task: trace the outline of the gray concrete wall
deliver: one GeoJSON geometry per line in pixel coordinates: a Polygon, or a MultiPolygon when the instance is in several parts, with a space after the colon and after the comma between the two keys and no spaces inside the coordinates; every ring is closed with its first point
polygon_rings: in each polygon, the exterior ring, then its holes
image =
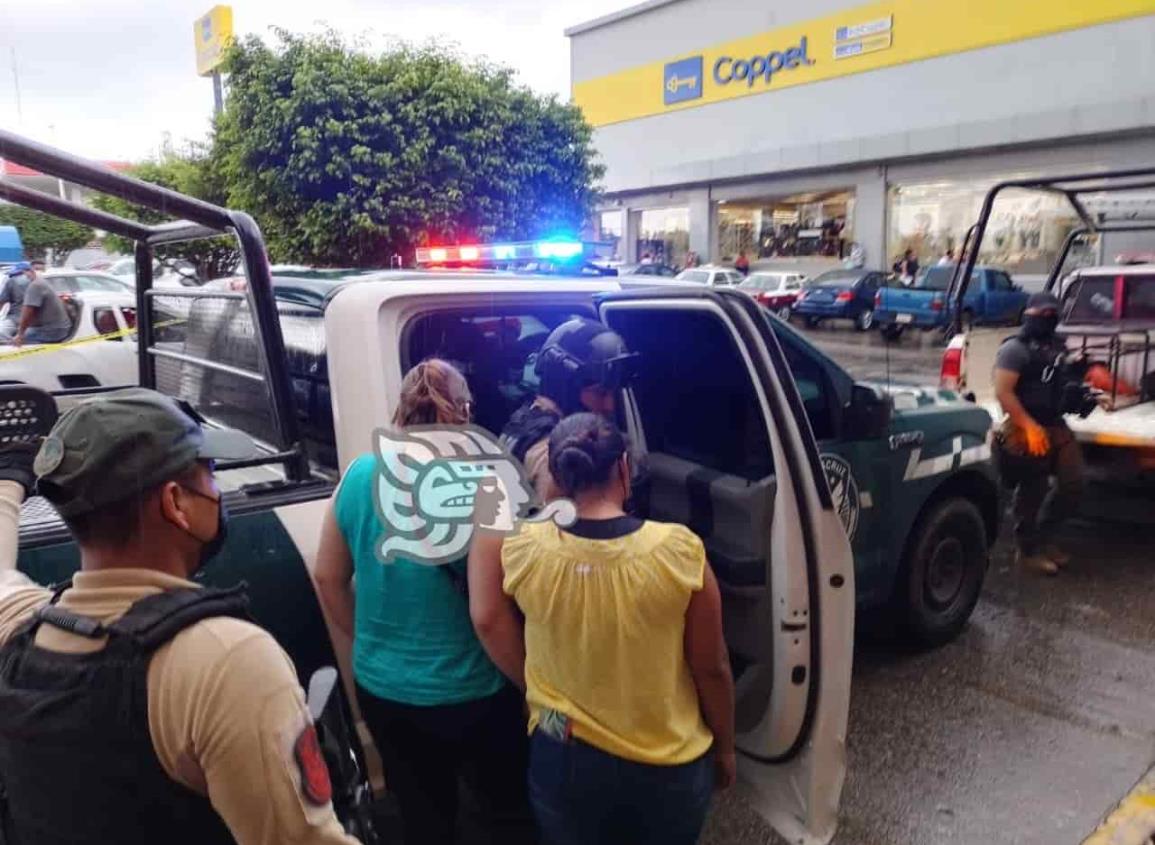
{"type": "MultiPolygon", "coordinates": [[[[684,185],[699,185],[768,175],[1028,144],[1155,130],[1155,19],[1154,15],[842,77],[602,127],[595,131],[595,143],[608,169],[603,185],[611,193],[684,185]]],[[[828,14],[848,5],[844,0],[777,3],[774,11],[739,0],[683,0],[572,37],[573,80],[579,81],[690,52],[738,36],[828,14]]]]}

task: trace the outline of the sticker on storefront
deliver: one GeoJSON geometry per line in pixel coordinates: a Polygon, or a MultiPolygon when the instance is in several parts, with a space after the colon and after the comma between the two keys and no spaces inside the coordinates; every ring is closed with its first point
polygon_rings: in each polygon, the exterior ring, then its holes
{"type": "Polygon", "coordinates": [[[824,452],[820,458],[831,491],[832,499],[849,538],[853,541],[861,507],[860,494],[849,463],[839,455],[824,452]]]}

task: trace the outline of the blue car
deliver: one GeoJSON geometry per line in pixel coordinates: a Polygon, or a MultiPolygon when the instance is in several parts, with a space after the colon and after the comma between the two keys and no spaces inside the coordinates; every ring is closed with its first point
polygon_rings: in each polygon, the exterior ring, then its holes
{"type": "MultiPolygon", "coordinates": [[[[876,302],[874,320],[885,338],[896,340],[906,328],[933,329],[947,329],[953,315],[947,301],[951,281],[955,271],[955,265],[942,265],[922,269],[911,287],[891,284],[880,289],[876,302]]],[[[963,303],[961,321],[964,327],[982,324],[1016,324],[1020,322],[1029,295],[1004,271],[995,267],[975,266],[963,303]]]]}
{"type": "Polygon", "coordinates": [[[807,326],[814,327],[824,320],[831,319],[850,320],[858,331],[868,331],[873,325],[875,295],[884,282],[884,276],[876,270],[860,269],[832,269],[814,278],[808,283],[794,306],[794,313],[802,318],[807,326]]]}

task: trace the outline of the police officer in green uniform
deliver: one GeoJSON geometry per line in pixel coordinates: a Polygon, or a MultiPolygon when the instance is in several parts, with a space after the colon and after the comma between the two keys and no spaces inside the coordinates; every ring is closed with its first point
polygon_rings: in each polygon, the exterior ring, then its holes
{"type": "Polygon", "coordinates": [[[1029,297],[1021,331],[1003,343],[997,354],[994,373],[996,398],[1007,415],[995,439],[995,456],[1005,485],[1014,491],[1014,513],[1018,563],[1026,570],[1054,576],[1070,559],[1055,543],[1043,541],[1076,508],[1083,486],[1084,467],[1080,447],[1063,418],[1065,399],[1071,387],[1077,385],[1069,369],[1065,342],[1057,336],[1059,301],[1052,293],[1040,292],[1029,297]],[[1053,476],[1057,482],[1045,519],[1041,519],[1053,476]]]}

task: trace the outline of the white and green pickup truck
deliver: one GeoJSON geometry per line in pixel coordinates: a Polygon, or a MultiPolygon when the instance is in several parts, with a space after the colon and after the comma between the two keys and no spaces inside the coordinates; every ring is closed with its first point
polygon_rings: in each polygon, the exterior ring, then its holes
{"type": "MultiPolygon", "coordinates": [[[[894,619],[907,637],[930,645],[951,638],[965,625],[980,592],[1000,513],[990,457],[988,413],[948,392],[859,384],[820,351],[741,292],[678,286],[626,289],[613,276],[591,280],[503,273],[405,271],[271,278],[258,231],[251,218],[104,172],[29,142],[7,146],[0,132],[0,153],[48,172],[184,216],[193,222],[151,227],[102,215],[100,227],[137,240],[139,381],[186,398],[208,421],[244,427],[267,445],[265,458],[218,467],[232,519],[229,543],[204,576],[218,586],[247,581],[254,614],[286,647],[303,679],[334,661],[347,670],[348,645],[324,621],[309,575],[324,507],[343,466],[372,448],[372,433],[391,419],[405,371],[432,354],[456,362],[471,383],[477,423],[495,432],[535,389],[533,358],[551,329],[577,314],[604,320],[642,357],[641,374],[623,394],[620,422],[643,457],[645,480],[636,499],[649,518],[685,523],[702,537],[723,591],[725,629],[734,665],[740,773],[753,790],[755,808],[792,842],[823,843],[833,837],[843,776],[856,608],[894,619]],[[244,256],[246,282],[194,290],[152,289],[148,275],[153,244],[221,233],[234,233],[244,256]]],[[[69,576],[78,566],[77,549],[48,504],[35,498],[24,506],[19,566],[34,579],[51,584],[69,576]]],[[[95,225],[93,213],[30,197],[0,182],[0,195],[95,225]]]]}

